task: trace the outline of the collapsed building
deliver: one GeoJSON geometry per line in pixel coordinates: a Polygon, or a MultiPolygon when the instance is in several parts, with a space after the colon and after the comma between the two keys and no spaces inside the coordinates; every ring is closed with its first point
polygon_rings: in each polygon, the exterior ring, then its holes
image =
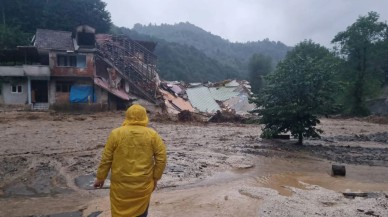
{"type": "Polygon", "coordinates": [[[214,114],[218,111],[225,111],[239,115],[246,115],[257,106],[249,102],[249,98],[252,94],[250,85],[248,81],[226,80],[215,83],[197,83],[183,84],[179,82],[162,82],[162,86],[165,91],[163,91],[166,106],[174,113],[184,110],[194,111],[206,114],[214,114]],[[168,91],[168,93],[164,92],[168,91]]]}
{"type": "Polygon", "coordinates": [[[158,76],[156,64],[157,58],[153,52],[156,46],[155,42],[133,40],[126,36],[120,36],[104,34],[96,34],[95,29],[86,25],[82,25],[75,28],[73,32],[42,29],[38,28],[30,46],[18,46],[16,50],[0,50],[0,105],[25,105],[32,109],[88,109],[95,108],[99,110],[116,109],[124,109],[135,101],[143,105],[149,110],[165,111],[176,114],[184,110],[209,114],[213,114],[221,110],[233,111],[237,114],[245,114],[255,107],[247,101],[251,93],[249,84],[245,81],[230,80],[217,83],[195,84],[185,84],[181,82],[173,82],[161,81],[158,76]]]}

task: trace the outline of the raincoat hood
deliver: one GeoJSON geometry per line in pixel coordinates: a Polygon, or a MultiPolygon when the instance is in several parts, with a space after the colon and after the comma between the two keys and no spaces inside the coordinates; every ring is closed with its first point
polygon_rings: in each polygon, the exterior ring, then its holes
{"type": "Polygon", "coordinates": [[[125,114],[125,118],[126,117],[122,125],[123,126],[138,125],[147,127],[149,121],[148,118],[145,108],[138,104],[135,104],[130,107],[127,110],[125,114]]]}

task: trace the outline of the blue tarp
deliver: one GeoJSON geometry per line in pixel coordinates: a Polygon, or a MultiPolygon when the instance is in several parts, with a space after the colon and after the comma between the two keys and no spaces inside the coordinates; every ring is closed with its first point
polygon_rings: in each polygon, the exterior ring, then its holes
{"type": "Polygon", "coordinates": [[[70,91],[70,96],[69,98],[71,103],[85,103],[89,102],[89,99],[94,101],[95,101],[95,96],[93,97],[94,99],[92,99],[93,93],[93,88],[92,86],[84,85],[72,85],[70,91]]]}

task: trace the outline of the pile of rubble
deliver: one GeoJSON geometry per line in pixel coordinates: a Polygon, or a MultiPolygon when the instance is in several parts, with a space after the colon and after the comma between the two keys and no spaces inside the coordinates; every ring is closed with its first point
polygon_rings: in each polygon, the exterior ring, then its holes
{"type": "Polygon", "coordinates": [[[178,115],[178,120],[183,121],[193,121],[192,113],[200,114],[208,118],[208,121],[217,122],[241,122],[251,116],[249,112],[255,108],[254,104],[249,103],[249,98],[252,94],[250,85],[248,81],[226,80],[221,82],[213,83],[209,82],[205,83],[186,83],[174,81],[167,81],[161,82],[160,89],[163,96],[167,112],[170,114],[178,115]]]}

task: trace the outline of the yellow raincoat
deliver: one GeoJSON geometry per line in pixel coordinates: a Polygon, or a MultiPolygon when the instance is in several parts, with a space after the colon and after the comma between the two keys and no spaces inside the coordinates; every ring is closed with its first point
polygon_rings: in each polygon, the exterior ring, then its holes
{"type": "Polygon", "coordinates": [[[154,180],[159,180],[163,173],[166,163],[166,147],[158,133],[152,129],[147,127],[148,119],[145,108],[135,104],[126,110],[126,118],[121,127],[114,129],[111,133],[107,141],[97,173],[97,180],[105,180],[111,168],[111,182],[110,191],[111,209],[112,217],[132,217],[141,215],[145,212],[150,201],[151,194],[154,188],[154,180]]]}

